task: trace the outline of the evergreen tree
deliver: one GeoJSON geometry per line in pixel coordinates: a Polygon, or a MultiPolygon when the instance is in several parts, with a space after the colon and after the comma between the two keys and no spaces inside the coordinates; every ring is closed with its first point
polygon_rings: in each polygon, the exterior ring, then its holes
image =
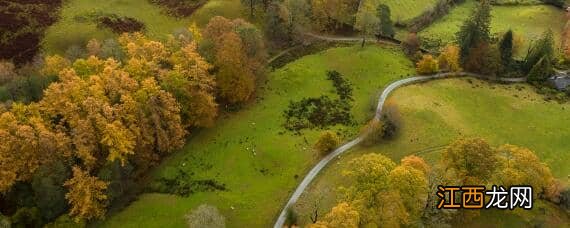
{"type": "Polygon", "coordinates": [[[545,33],[543,37],[534,44],[529,51],[525,59],[524,63],[522,67],[523,72],[528,73],[532,70],[543,57],[547,57],[550,61],[554,59],[554,45],[553,34],[551,30],[550,30],[545,33]]]}
{"type": "Polygon", "coordinates": [[[551,60],[548,56],[543,56],[533,67],[528,74],[528,80],[532,82],[543,82],[554,73],[551,60]]]}
{"type": "Polygon", "coordinates": [[[393,27],[393,23],[391,19],[391,13],[390,9],[387,5],[383,4],[380,4],[377,8],[377,16],[379,19],[379,23],[378,36],[381,37],[388,37],[393,38],[395,34],[394,28],[393,27]]]}
{"type": "Polygon", "coordinates": [[[459,45],[461,50],[460,54],[462,62],[465,62],[466,58],[469,54],[470,50],[480,43],[488,43],[490,40],[490,30],[491,10],[491,6],[488,0],[482,0],[471,16],[471,17],[466,20],[457,34],[457,41],[459,45]]]}
{"type": "Polygon", "coordinates": [[[503,64],[503,66],[507,67],[511,64],[513,55],[513,34],[512,30],[510,30],[506,33],[505,33],[499,44],[500,56],[501,54],[501,60],[503,64]]]}

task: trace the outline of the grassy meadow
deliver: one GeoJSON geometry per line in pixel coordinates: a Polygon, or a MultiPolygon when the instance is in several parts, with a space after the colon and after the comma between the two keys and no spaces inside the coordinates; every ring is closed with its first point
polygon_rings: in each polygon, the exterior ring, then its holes
{"type": "Polygon", "coordinates": [[[117,37],[110,29],[98,27],[96,23],[89,19],[82,19],[82,17],[104,13],[135,18],[145,24],[146,29],[145,33],[149,38],[162,40],[177,30],[186,28],[194,22],[203,27],[208,22],[210,18],[217,15],[232,18],[236,18],[241,16],[244,9],[241,5],[239,0],[211,0],[187,18],[178,18],[167,15],[165,11],[156,5],[152,4],[147,0],[107,0],[103,2],[88,0],[70,0],[65,2],[61,10],[59,21],[50,27],[47,31],[42,44],[45,53],[50,54],[63,54],[72,45],[84,46],[90,39],[95,38],[101,40],[117,37]]]}
{"type": "MultiPolygon", "coordinates": [[[[561,35],[565,22],[565,11],[549,5],[531,5],[529,6],[522,5],[518,6],[492,6],[492,12],[491,33],[499,35],[511,29],[518,35],[523,37],[525,42],[520,50],[519,55],[524,55],[531,41],[539,39],[546,30],[551,29],[557,42],[560,40],[561,35]]],[[[430,39],[439,39],[444,44],[455,41],[455,35],[459,30],[464,21],[470,16],[477,3],[475,0],[467,0],[467,1],[454,7],[448,14],[420,32],[419,35],[430,39]]]]}
{"type": "Polygon", "coordinates": [[[414,18],[418,16],[425,11],[433,7],[437,2],[437,0],[408,0],[404,1],[398,0],[371,0],[378,4],[385,4],[390,7],[392,19],[395,22],[402,21],[406,21],[414,18]]]}
{"type": "MultiPolygon", "coordinates": [[[[549,166],[556,177],[569,183],[570,167],[569,141],[570,131],[570,104],[559,104],[555,102],[547,102],[529,86],[524,84],[506,85],[493,84],[475,79],[464,78],[460,79],[449,79],[408,86],[395,91],[387,102],[395,104],[401,114],[402,124],[400,133],[395,139],[370,147],[357,147],[334,162],[318,177],[299,202],[297,207],[304,222],[308,222],[308,215],[312,212],[316,200],[320,201],[319,211],[321,216],[337,203],[336,188],[348,181],[339,174],[347,168],[347,162],[365,153],[382,153],[397,162],[406,155],[415,154],[422,157],[432,164],[438,160],[443,147],[455,139],[461,137],[477,136],[485,138],[493,145],[512,144],[530,148],[549,166]]],[[[481,217],[486,221],[476,221],[470,225],[493,224],[503,224],[503,226],[518,226],[522,220],[518,217],[511,214],[488,212],[481,217]]],[[[555,221],[568,221],[564,214],[548,203],[539,202],[538,207],[543,208],[554,226],[560,225],[555,221]]],[[[532,210],[526,217],[540,216],[541,210],[532,210]]]]}
{"type": "Polygon", "coordinates": [[[197,193],[186,197],[164,194],[142,194],[139,199],[117,214],[109,216],[103,225],[110,227],[185,227],[184,215],[200,204],[207,203],[217,206],[227,219],[226,223],[230,227],[270,227],[286,200],[305,174],[317,161],[312,146],[320,131],[316,130],[304,130],[300,136],[286,131],[282,126],[284,119],[282,115],[291,100],[296,101],[306,97],[315,97],[326,94],[335,96],[332,82],[326,79],[326,70],[338,70],[353,84],[355,102],[352,111],[357,124],[353,126],[338,126],[332,129],[343,133],[346,140],[351,139],[372,115],[377,94],[388,83],[414,73],[413,64],[396,48],[390,47],[368,46],[363,49],[357,46],[333,48],[316,54],[303,57],[271,73],[266,84],[260,85],[260,93],[256,101],[238,112],[221,117],[213,128],[203,130],[195,134],[183,149],[164,161],[151,175],[155,179],[177,170],[195,174],[196,179],[212,179],[226,185],[227,191],[197,193]]]}

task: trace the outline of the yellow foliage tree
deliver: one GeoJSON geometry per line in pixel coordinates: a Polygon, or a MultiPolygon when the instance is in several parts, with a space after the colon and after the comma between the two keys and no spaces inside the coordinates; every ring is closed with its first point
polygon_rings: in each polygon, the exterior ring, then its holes
{"type": "Polygon", "coordinates": [[[73,177],[65,182],[64,186],[70,190],[65,196],[71,207],[69,214],[74,217],[77,222],[83,219],[89,220],[95,218],[102,218],[105,214],[107,202],[107,197],[105,193],[108,183],[100,180],[96,177],[90,176],[88,172],[84,171],[77,167],[73,167],[73,177]]]}
{"type": "Polygon", "coordinates": [[[501,160],[501,169],[498,175],[494,175],[497,182],[501,183],[505,186],[524,185],[528,185],[533,186],[534,190],[533,193],[537,196],[545,192],[553,185],[555,180],[550,170],[546,164],[542,163],[538,157],[529,149],[511,145],[504,145],[498,148],[499,153],[504,155],[501,160]]]}
{"type": "Polygon", "coordinates": [[[421,213],[426,204],[428,196],[428,183],[427,178],[423,172],[410,166],[405,165],[401,165],[392,170],[389,176],[390,178],[390,185],[399,192],[402,199],[403,203],[410,215],[415,218],[419,218],[421,215],[421,213]]]}
{"type": "Polygon", "coordinates": [[[416,169],[422,172],[426,175],[430,172],[431,168],[430,167],[422,158],[415,155],[410,155],[401,159],[401,165],[406,166],[408,166],[416,169]]]}
{"type": "Polygon", "coordinates": [[[0,167],[2,167],[2,175],[0,175],[0,192],[5,192],[10,189],[13,184],[18,181],[29,181],[34,173],[41,165],[51,163],[59,154],[69,150],[69,139],[63,134],[52,131],[48,128],[39,115],[35,107],[30,107],[19,104],[15,104],[11,112],[5,112],[0,115],[0,147],[0,167]]]}
{"type": "Polygon", "coordinates": [[[54,56],[49,56],[45,57],[44,64],[41,70],[41,73],[46,76],[53,76],[58,75],[60,71],[64,69],[69,67],[71,64],[69,60],[58,55],[52,55],[54,56]]]}
{"type": "Polygon", "coordinates": [[[231,103],[240,103],[249,100],[253,94],[255,87],[255,77],[251,71],[244,67],[245,61],[245,56],[243,46],[242,46],[240,37],[234,33],[226,33],[221,37],[223,38],[216,54],[216,65],[220,68],[217,77],[217,83],[220,91],[220,95],[231,103]]]}
{"type": "Polygon", "coordinates": [[[328,154],[332,151],[338,146],[340,142],[340,138],[334,132],[330,131],[324,131],[320,136],[314,146],[315,150],[317,150],[321,156],[324,156],[328,154]]]}
{"type": "Polygon", "coordinates": [[[480,138],[468,138],[466,139],[459,139],[452,143],[448,147],[444,152],[442,157],[442,161],[446,169],[454,169],[458,174],[460,179],[466,181],[471,178],[474,178],[485,182],[491,175],[495,169],[498,161],[497,151],[493,148],[484,140],[480,138]]]}
{"type": "Polygon", "coordinates": [[[432,55],[423,55],[422,59],[416,64],[416,70],[418,74],[423,75],[427,75],[437,73],[439,69],[438,62],[432,55]]]}
{"type": "Polygon", "coordinates": [[[126,129],[120,121],[114,121],[114,122],[107,124],[103,130],[103,134],[101,138],[101,142],[103,146],[106,146],[109,151],[109,154],[107,160],[112,161],[119,159],[123,165],[124,165],[128,155],[134,154],[135,142],[135,138],[128,129],[126,129]]]}
{"type": "Polygon", "coordinates": [[[93,56],[99,56],[101,52],[102,46],[102,44],[96,39],[92,39],[90,40],[89,40],[86,46],[87,51],[88,55],[93,56]]]}
{"type": "Polygon", "coordinates": [[[451,72],[458,72],[462,71],[460,64],[460,50],[458,46],[456,45],[450,44],[448,45],[442,49],[440,56],[438,57],[439,69],[440,69],[451,72]]]}
{"type": "Polygon", "coordinates": [[[322,221],[320,221],[313,225],[308,226],[312,228],[327,227],[334,228],[332,227],[345,228],[358,228],[360,221],[360,216],[357,210],[345,202],[341,202],[331,209],[331,211],[326,215],[322,221]]]}

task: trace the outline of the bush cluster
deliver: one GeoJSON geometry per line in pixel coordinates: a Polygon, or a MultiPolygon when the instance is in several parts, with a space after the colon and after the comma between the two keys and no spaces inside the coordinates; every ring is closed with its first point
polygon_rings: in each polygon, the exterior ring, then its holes
{"type": "Polygon", "coordinates": [[[193,193],[200,192],[227,191],[225,184],[216,181],[211,179],[197,180],[187,173],[179,169],[171,169],[167,174],[160,178],[150,184],[148,191],[161,193],[174,194],[186,197],[193,193]]]}
{"type": "Polygon", "coordinates": [[[285,121],[284,126],[287,130],[296,131],[309,128],[325,128],[339,124],[349,125],[353,122],[350,111],[352,107],[352,88],[350,83],[339,73],[335,71],[327,72],[328,76],[328,79],[332,81],[339,99],[333,99],[326,95],[315,98],[304,98],[299,101],[292,101],[284,112],[285,121]]]}

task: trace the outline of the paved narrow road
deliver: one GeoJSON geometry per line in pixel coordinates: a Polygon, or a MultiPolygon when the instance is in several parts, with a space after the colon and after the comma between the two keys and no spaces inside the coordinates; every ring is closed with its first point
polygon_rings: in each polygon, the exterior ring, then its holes
{"type": "MultiPolygon", "coordinates": [[[[341,146],[326,156],[314,166],[301,182],[292,195],[287,203],[282,210],[273,228],[279,228],[283,227],[286,217],[288,208],[292,206],[297,201],[308,186],[322,169],[335,158],[360,143],[364,139],[365,135],[361,135],[351,141],[341,146]]],[[[396,89],[402,86],[415,83],[432,80],[453,77],[467,77],[465,76],[480,78],[486,78],[483,76],[478,74],[463,72],[458,73],[441,73],[429,76],[417,76],[399,80],[392,83],[385,88],[379,99],[374,119],[380,120],[383,107],[384,104],[389,95],[396,89]]],[[[509,82],[523,82],[527,80],[524,78],[499,78],[498,81],[509,82]]]]}

